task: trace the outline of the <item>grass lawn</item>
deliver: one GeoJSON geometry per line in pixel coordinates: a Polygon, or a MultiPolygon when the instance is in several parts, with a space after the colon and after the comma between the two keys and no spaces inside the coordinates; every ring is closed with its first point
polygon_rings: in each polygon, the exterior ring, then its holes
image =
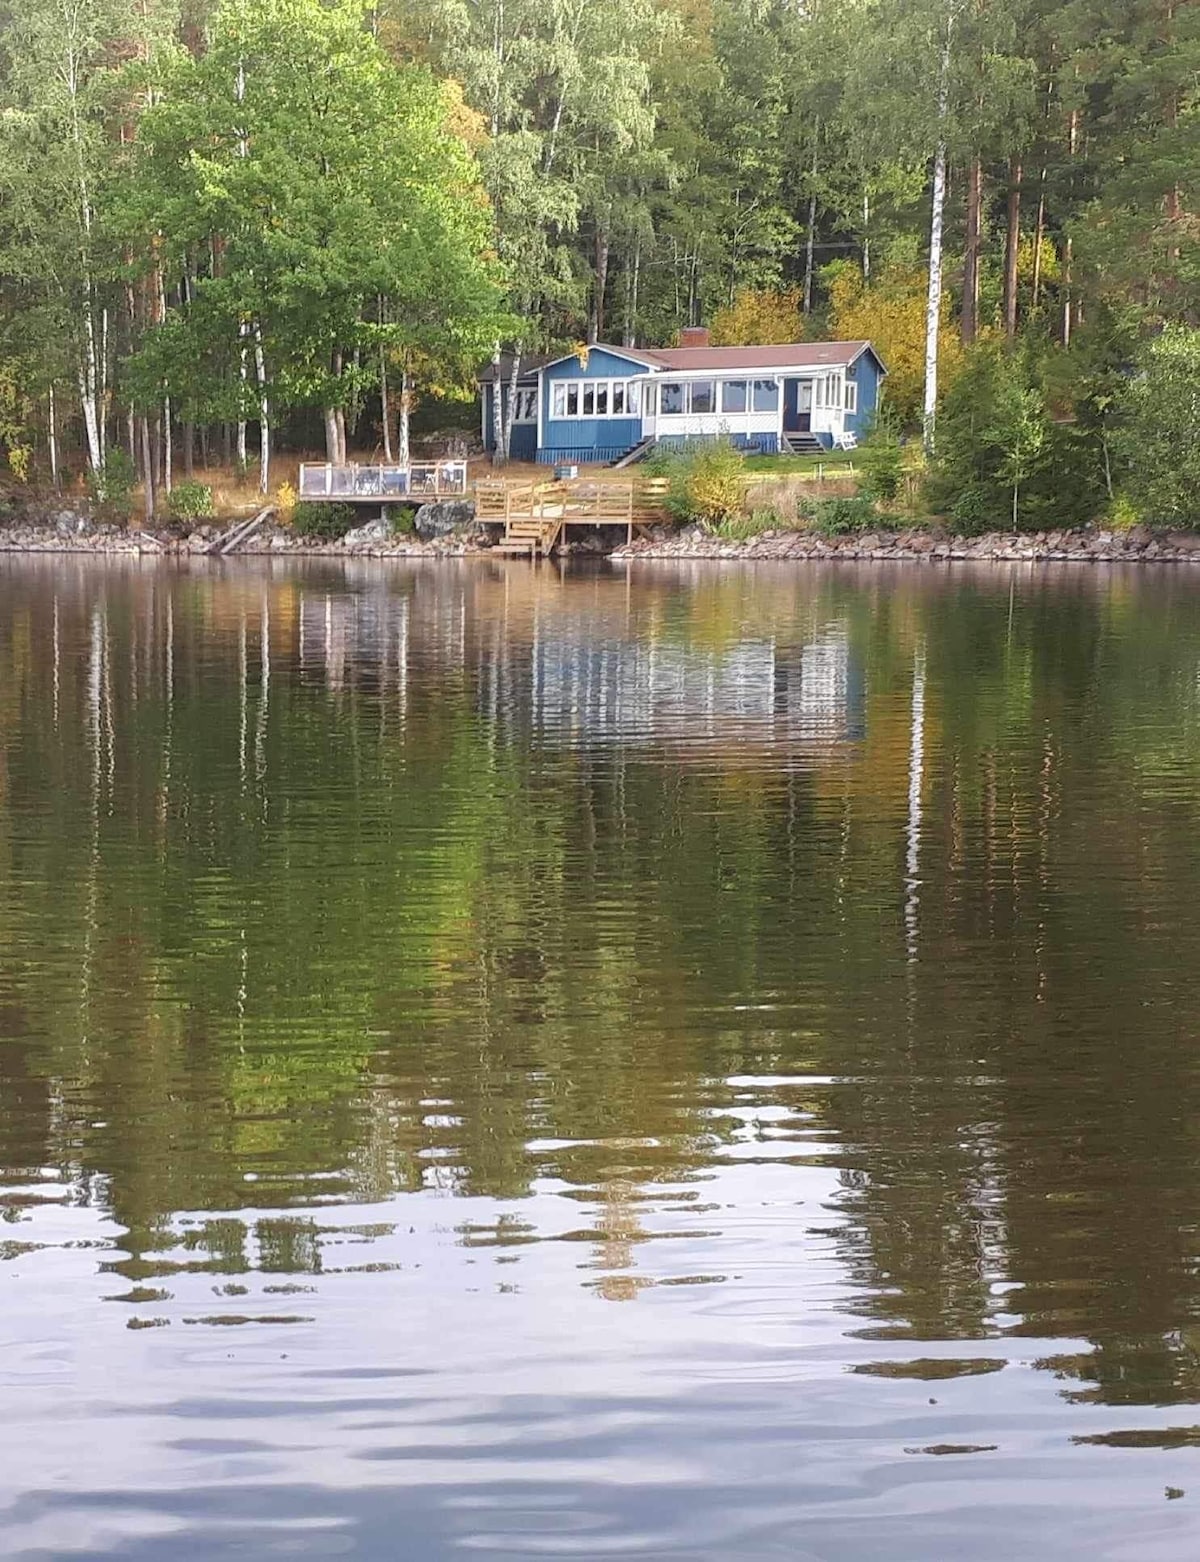
{"type": "Polygon", "coordinates": [[[849,472],[856,470],[855,461],[856,451],[828,451],[819,456],[815,455],[796,456],[788,455],[755,455],[747,458],[747,470],[750,475],[755,476],[802,474],[815,474],[819,469],[824,472],[835,472],[842,470],[849,472]]]}

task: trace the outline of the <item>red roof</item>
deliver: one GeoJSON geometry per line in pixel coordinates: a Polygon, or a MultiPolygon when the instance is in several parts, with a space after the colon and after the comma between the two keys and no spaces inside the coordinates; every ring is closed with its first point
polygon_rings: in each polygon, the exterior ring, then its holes
{"type": "Polygon", "coordinates": [[[757,346],[679,348],[661,349],[640,348],[633,350],[636,356],[660,368],[677,371],[748,369],[775,369],[835,367],[848,367],[871,345],[868,341],[846,342],[806,342],[757,346]]]}

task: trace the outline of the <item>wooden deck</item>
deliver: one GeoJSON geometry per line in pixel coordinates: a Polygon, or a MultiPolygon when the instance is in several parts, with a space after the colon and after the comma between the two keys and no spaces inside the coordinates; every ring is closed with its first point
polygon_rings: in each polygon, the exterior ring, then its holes
{"type": "Polygon", "coordinates": [[[610,482],[533,483],[483,479],[475,488],[476,521],[504,525],[504,534],[495,551],[528,556],[532,559],[549,556],[560,542],[568,540],[570,527],[624,526],[628,542],[641,530],[666,520],[667,480],[658,478],[626,483],[610,482]]]}
{"type": "Polygon", "coordinates": [[[302,463],[299,470],[299,497],[305,500],[334,500],[351,503],[408,503],[446,497],[462,497],[467,493],[467,463],[459,459],[402,465],[302,463]]]}

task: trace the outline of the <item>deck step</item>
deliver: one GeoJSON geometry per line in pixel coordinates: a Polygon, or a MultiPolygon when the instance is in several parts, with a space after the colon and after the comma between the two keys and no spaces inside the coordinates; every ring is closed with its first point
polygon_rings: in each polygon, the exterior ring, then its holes
{"type": "Polygon", "coordinates": [[[784,453],[795,456],[820,456],[828,453],[825,446],[816,435],[809,433],[785,433],[781,440],[781,446],[784,453]]]}
{"type": "Polygon", "coordinates": [[[628,467],[642,460],[656,444],[656,439],[652,436],[647,436],[611,464],[613,470],[620,470],[628,467]]]}

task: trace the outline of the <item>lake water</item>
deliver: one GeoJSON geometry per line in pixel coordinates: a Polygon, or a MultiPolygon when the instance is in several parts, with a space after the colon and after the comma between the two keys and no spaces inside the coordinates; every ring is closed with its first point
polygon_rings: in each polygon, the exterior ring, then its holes
{"type": "Polygon", "coordinates": [[[440,1558],[783,1558],[827,1562],[1007,1562],[1019,1558],[1192,1562],[1200,1540],[1200,570],[667,565],[571,574],[523,563],[163,565],[13,557],[0,566],[0,1553],[13,1559],[440,1558]]]}

